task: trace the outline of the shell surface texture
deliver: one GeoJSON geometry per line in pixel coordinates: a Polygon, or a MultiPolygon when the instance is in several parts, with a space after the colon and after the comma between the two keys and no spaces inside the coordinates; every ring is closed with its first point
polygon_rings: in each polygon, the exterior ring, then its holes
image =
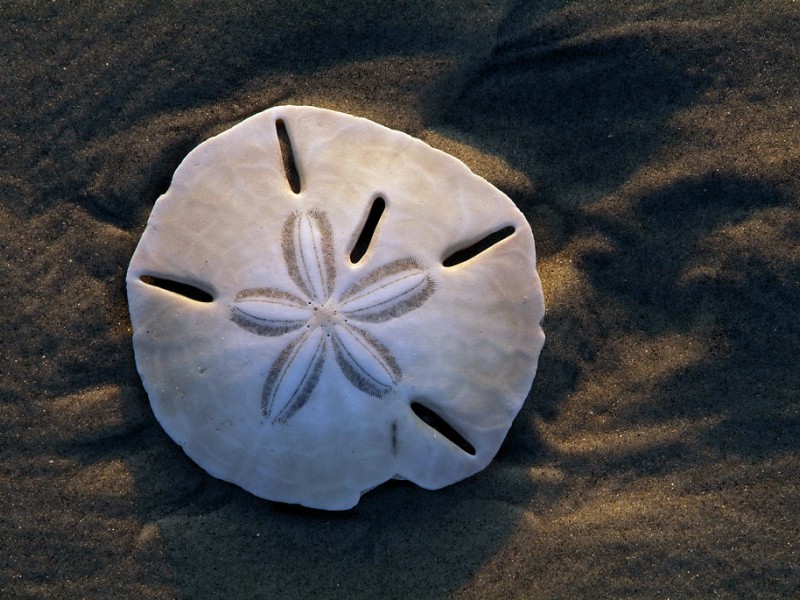
{"type": "Polygon", "coordinates": [[[251,117],[193,149],[176,171],[168,191],[157,200],[128,269],[127,286],[136,363],[155,415],[168,434],[207,472],[269,500],[340,511],[356,505],[363,493],[390,479],[407,479],[427,489],[438,489],[481,471],[495,455],[531,388],[544,338],[541,327],[544,305],[531,227],[510,199],[458,160],[414,138],[362,118],[313,107],[277,106],[251,117]]]}

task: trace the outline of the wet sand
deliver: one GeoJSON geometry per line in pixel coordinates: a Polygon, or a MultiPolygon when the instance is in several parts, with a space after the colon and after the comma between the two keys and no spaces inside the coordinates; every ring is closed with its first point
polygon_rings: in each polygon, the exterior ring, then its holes
{"type": "Polygon", "coordinates": [[[84,3],[16,2],[0,4],[0,505],[0,597],[372,598],[793,597],[800,588],[800,200],[800,7],[790,1],[446,2],[429,2],[221,3],[84,3]],[[332,514],[276,505],[214,479],[186,458],[155,421],[134,365],[124,274],[151,209],[182,159],[197,143],[275,104],[310,104],[367,117],[456,155],[513,199],[532,223],[547,305],[546,342],[533,388],[500,453],[484,473],[436,493],[395,482],[368,493],[354,511],[332,514]]]}

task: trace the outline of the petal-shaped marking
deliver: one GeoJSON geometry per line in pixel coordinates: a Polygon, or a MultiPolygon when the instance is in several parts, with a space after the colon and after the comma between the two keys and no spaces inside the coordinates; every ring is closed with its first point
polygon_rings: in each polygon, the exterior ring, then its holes
{"type": "Polygon", "coordinates": [[[421,264],[412,258],[406,258],[393,261],[376,269],[357,282],[345,292],[340,301],[341,310],[350,318],[367,322],[381,322],[400,316],[421,306],[435,292],[435,284],[421,264]]]}
{"type": "Polygon", "coordinates": [[[313,316],[309,305],[300,298],[287,292],[272,288],[255,288],[241,291],[234,298],[235,305],[231,310],[231,319],[238,325],[249,332],[266,336],[279,336],[302,327],[313,316]]]}
{"type": "Polygon", "coordinates": [[[284,258],[289,275],[302,291],[311,299],[319,303],[324,303],[331,295],[335,280],[335,269],[333,261],[334,245],[331,225],[324,211],[313,210],[304,213],[296,212],[291,215],[284,224],[281,243],[284,258]]]}
{"type": "Polygon", "coordinates": [[[281,352],[268,373],[262,392],[262,413],[267,417],[277,411],[272,423],[286,423],[309,399],[319,380],[324,364],[326,352],[325,336],[322,328],[310,328],[294,340],[281,352]]]}
{"type": "Polygon", "coordinates": [[[343,325],[333,329],[331,336],[335,357],[343,373],[356,388],[372,396],[379,397],[386,395],[401,378],[403,373],[388,348],[364,330],[348,325],[343,325]]]}

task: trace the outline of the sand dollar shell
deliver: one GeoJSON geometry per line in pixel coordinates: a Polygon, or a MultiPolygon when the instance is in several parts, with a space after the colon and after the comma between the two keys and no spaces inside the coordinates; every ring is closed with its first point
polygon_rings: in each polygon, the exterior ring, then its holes
{"type": "Polygon", "coordinates": [[[169,435],[206,471],[264,498],[326,509],[352,508],[364,492],[391,478],[402,478],[435,490],[482,470],[495,455],[531,387],[544,337],[540,325],[544,309],[531,228],[511,200],[454,158],[404,134],[360,118],[317,108],[282,106],[263,111],[195,148],[177,169],[170,188],[156,203],[129,267],[127,280],[136,362],[156,416],[169,435]]]}

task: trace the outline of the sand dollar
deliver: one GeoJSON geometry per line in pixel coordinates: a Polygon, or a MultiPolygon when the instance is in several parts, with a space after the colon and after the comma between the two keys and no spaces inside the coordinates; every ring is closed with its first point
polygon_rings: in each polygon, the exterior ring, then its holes
{"type": "Polygon", "coordinates": [[[279,106],[256,115],[193,149],[176,171],[169,190],[157,200],[130,265],[127,280],[136,364],[158,421],[191,458],[212,475],[234,483],[263,498],[325,509],[346,509],[355,505],[364,492],[394,477],[434,490],[472,475],[490,464],[530,390],[544,338],[540,325],[545,310],[530,226],[511,200],[456,159],[409,136],[361,118],[310,107],[279,106]]]}

